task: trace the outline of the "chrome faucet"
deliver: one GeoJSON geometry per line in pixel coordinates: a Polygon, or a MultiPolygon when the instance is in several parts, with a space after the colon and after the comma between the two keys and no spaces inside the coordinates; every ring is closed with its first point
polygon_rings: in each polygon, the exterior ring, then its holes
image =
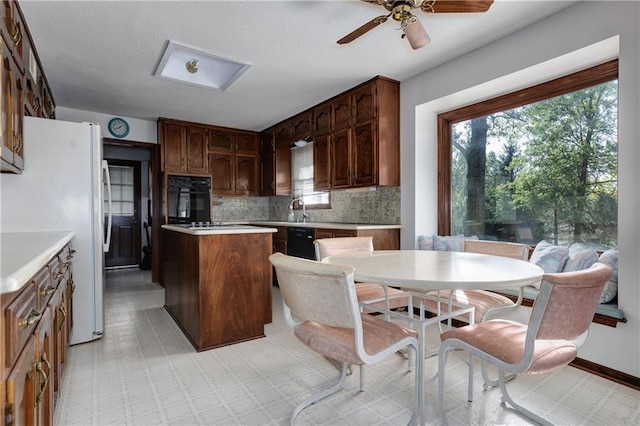
{"type": "Polygon", "coordinates": [[[293,206],[296,201],[298,201],[298,203],[302,205],[302,222],[304,223],[308,222],[310,218],[309,214],[306,213],[306,209],[305,204],[302,199],[298,198],[295,198],[291,200],[291,201],[288,208],[291,212],[293,210],[293,206]]]}

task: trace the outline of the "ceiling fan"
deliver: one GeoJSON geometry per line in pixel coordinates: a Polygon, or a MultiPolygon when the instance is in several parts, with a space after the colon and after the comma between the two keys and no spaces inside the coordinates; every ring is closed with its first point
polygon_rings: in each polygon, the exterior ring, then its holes
{"type": "Polygon", "coordinates": [[[426,13],[470,13],[487,12],[494,0],[360,0],[365,2],[384,7],[390,14],[379,16],[366,23],[337,41],[338,45],[349,43],[381,24],[387,21],[389,17],[398,22],[403,31],[402,38],[406,37],[413,49],[421,48],[429,42],[430,38],[419,20],[411,11],[415,9],[419,9],[426,13]]]}

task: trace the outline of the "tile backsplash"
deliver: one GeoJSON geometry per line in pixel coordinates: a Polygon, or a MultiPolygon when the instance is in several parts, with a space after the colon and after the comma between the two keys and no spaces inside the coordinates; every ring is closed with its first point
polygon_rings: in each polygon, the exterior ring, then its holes
{"type": "MultiPolygon", "coordinates": [[[[331,192],[331,209],[308,210],[312,222],[358,223],[369,224],[400,224],[400,187],[373,187],[354,190],[336,190],[331,192]]],[[[261,220],[282,221],[287,221],[288,207],[291,197],[275,196],[271,197],[259,197],[237,198],[224,197],[221,204],[212,205],[212,212],[213,220],[220,221],[261,220]]],[[[301,211],[295,211],[297,219],[301,216],[301,211]]]]}

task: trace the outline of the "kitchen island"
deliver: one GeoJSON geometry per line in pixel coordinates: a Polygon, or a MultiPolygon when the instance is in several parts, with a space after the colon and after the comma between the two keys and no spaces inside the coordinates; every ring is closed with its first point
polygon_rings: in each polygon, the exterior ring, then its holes
{"type": "Polygon", "coordinates": [[[160,269],[160,283],[165,287],[165,308],[185,334],[198,352],[258,338],[264,337],[264,324],[271,322],[271,303],[272,269],[268,259],[272,250],[272,234],[277,229],[242,225],[215,226],[202,228],[176,225],[163,225],[161,232],[162,246],[160,269]]]}

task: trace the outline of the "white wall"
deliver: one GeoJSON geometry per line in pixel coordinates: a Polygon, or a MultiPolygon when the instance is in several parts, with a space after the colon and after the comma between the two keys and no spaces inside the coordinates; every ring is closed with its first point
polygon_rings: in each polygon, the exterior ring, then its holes
{"type": "MultiPolygon", "coordinates": [[[[94,112],[61,107],[56,107],[56,119],[65,121],[78,122],[85,122],[100,123],[103,137],[116,139],[107,131],[107,123],[115,116],[94,112]]],[[[129,141],[150,143],[157,144],[157,124],[155,121],[136,119],[122,116],[118,116],[127,120],[130,126],[130,132],[125,139],[129,141]]]]}
{"type": "Polygon", "coordinates": [[[593,324],[589,339],[579,352],[579,357],[640,378],[640,232],[638,216],[640,209],[640,119],[640,2],[589,1],[576,4],[524,29],[434,69],[403,81],[401,85],[401,115],[402,249],[416,248],[418,234],[433,234],[437,229],[437,209],[436,118],[437,114],[541,82],[619,57],[619,287],[619,304],[629,321],[614,328],[593,324]]]}

